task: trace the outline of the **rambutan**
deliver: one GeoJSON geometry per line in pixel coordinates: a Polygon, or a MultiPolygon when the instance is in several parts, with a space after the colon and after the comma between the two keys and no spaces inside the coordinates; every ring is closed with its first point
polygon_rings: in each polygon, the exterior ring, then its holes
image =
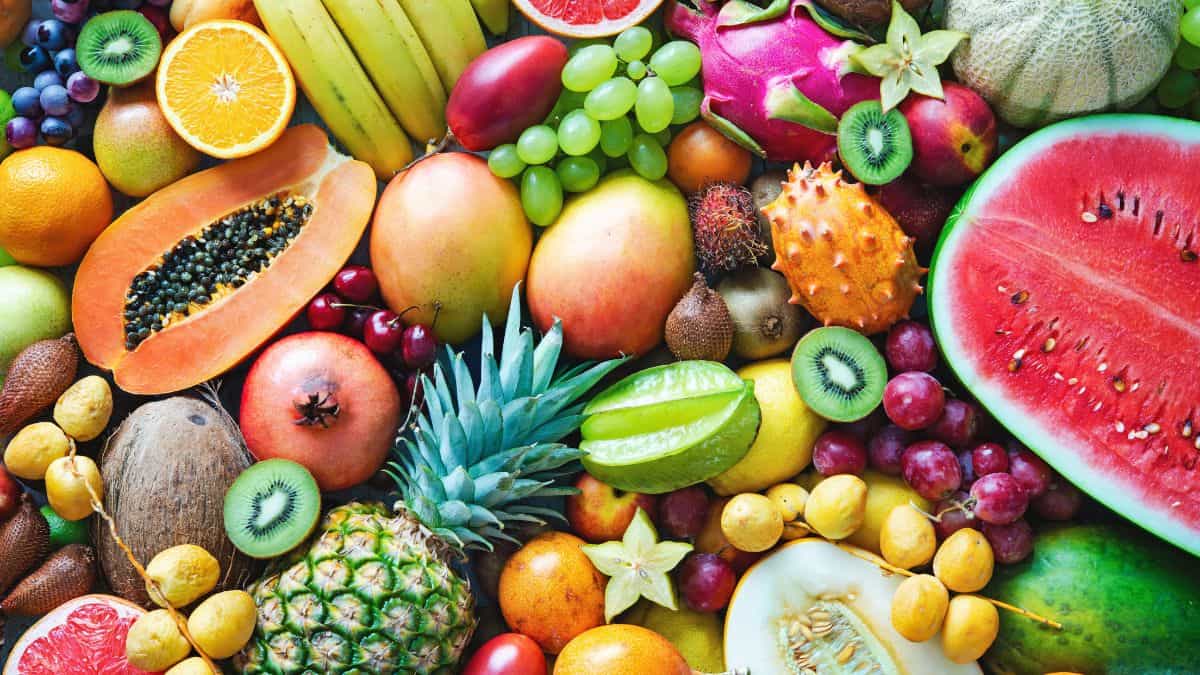
{"type": "Polygon", "coordinates": [[[689,198],[689,210],[694,233],[696,254],[702,271],[707,274],[734,270],[740,267],[755,265],[759,257],[767,253],[767,247],[758,224],[757,214],[752,194],[744,187],[728,182],[716,182],[708,185],[689,198]]]}

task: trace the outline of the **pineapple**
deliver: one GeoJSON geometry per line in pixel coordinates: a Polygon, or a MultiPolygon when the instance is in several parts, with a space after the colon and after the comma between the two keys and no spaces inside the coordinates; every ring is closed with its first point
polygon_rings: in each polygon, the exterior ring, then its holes
{"type": "Polygon", "coordinates": [[[582,423],[580,399],[622,361],[578,365],[556,373],[563,336],[558,321],[535,347],[533,332],[521,327],[519,289],[514,289],[499,362],[495,358],[492,326],[484,316],[479,386],[475,386],[462,354],[446,349],[450,359],[435,366],[432,377],[421,378],[427,405],[412,428],[401,430],[391,471],[400,499],[392,510],[380,504],[353,503],[331,509],[311,543],[282,560],[250,588],[259,609],[254,638],[234,662],[239,673],[453,673],[475,628],[474,599],[468,584],[451,566],[469,548],[491,549],[493,540],[515,541],[504,530],[511,526],[562,517],[556,511],[532,504],[528,500],[570,493],[556,481],[570,473],[582,451],[558,442],[582,423]]]}

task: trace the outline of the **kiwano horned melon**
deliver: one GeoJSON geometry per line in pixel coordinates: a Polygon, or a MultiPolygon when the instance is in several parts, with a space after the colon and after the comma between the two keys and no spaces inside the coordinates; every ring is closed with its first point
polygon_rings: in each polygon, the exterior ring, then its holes
{"type": "Polygon", "coordinates": [[[848,183],[826,163],[815,169],[808,163],[794,166],[778,198],[761,210],[771,224],[776,261],[771,267],[785,275],[793,292],[790,302],[801,305],[826,325],[846,326],[867,334],[882,332],[906,316],[922,288],[918,280],[925,271],[917,264],[912,245],[914,240],[906,235],[892,217],[857,183],[848,183]]]}
{"type": "Polygon", "coordinates": [[[1003,155],[960,202],[946,227],[934,256],[929,305],[934,327],[946,360],[962,381],[1001,423],[1076,485],[1127,518],[1193,553],[1200,554],[1200,273],[1198,228],[1200,201],[1195,176],[1200,163],[1200,123],[1155,116],[1107,115],[1064,122],[1033,134],[1003,155]]]}
{"type": "Polygon", "coordinates": [[[159,191],[125,213],[102,233],[82,260],[75,282],[72,305],[78,343],[89,362],[113,372],[117,385],[134,394],[158,394],[184,389],[226,372],[281,328],[329,281],[349,257],[364,231],[374,204],[377,184],[371,167],[335,152],[319,127],[305,125],[290,129],[268,150],[189,176],[159,191]]]}

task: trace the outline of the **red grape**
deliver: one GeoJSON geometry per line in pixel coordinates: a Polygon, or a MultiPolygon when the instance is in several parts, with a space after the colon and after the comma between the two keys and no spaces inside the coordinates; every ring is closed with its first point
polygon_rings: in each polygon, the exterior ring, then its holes
{"type": "Polygon", "coordinates": [[[1018,447],[1009,453],[1009,471],[1027,492],[1030,499],[1038,497],[1048,489],[1054,474],[1050,467],[1040,458],[1024,447],[1018,447]]]}
{"type": "Polygon", "coordinates": [[[886,419],[881,409],[877,408],[873,412],[861,419],[853,422],[838,424],[833,427],[836,429],[848,433],[865,442],[875,434],[884,423],[886,419]]]}
{"type": "Polygon", "coordinates": [[[887,336],[885,346],[885,354],[887,361],[895,372],[915,371],[930,372],[937,366],[938,358],[934,337],[928,327],[915,321],[907,320],[894,324],[887,336]]]}
{"type": "Polygon", "coordinates": [[[1033,510],[1043,519],[1055,521],[1068,521],[1075,517],[1082,504],[1082,493],[1074,486],[1060,476],[1055,476],[1046,492],[1035,498],[1032,502],[1033,510]]]}
{"type": "Polygon", "coordinates": [[[971,486],[970,495],[974,502],[972,509],[978,518],[986,523],[1005,525],[1013,522],[1023,516],[1028,506],[1029,500],[1023,488],[1009,473],[991,473],[980,478],[971,486]]]}
{"type": "Polygon", "coordinates": [[[352,265],[344,268],[338,272],[334,279],[333,284],[337,293],[347,300],[354,303],[366,303],[371,299],[378,289],[378,282],[376,276],[372,270],[363,266],[352,265]]]}
{"type": "Polygon", "coordinates": [[[978,445],[971,452],[972,463],[976,476],[983,476],[994,473],[1009,472],[1009,459],[1007,451],[1000,444],[988,442],[978,445]]]}
{"type": "Polygon", "coordinates": [[[970,451],[963,451],[956,454],[962,473],[962,483],[960,487],[967,489],[976,481],[978,477],[974,470],[970,451]]]}
{"type": "Polygon", "coordinates": [[[911,433],[897,426],[890,424],[881,429],[869,442],[867,447],[870,465],[880,472],[889,475],[897,476],[901,474],[901,457],[906,447],[912,442],[911,433]]]}
{"type": "Polygon", "coordinates": [[[403,331],[401,347],[405,363],[411,368],[422,368],[432,365],[436,358],[438,343],[431,330],[422,324],[414,324],[403,331]]]}
{"type": "Polygon", "coordinates": [[[962,482],[962,471],[957,457],[949,447],[939,441],[921,441],[908,446],[901,457],[902,474],[906,482],[924,498],[934,500],[940,500],[958,490],[962,482]]]}
{"type": "Polygon", "coordinates": [[[1022,518],[1010,524],[1002,525],[984,523],[982,527],[982,533],[991,546],[996,562],[1003,564],[1012,564],[1022,561],[1032,553],[1034,542],[1034,533],[1029,523],[1022,518]]]}
{"type": "Polygon", "coordinates": [[[962,491],[957,491],[952,495],[936,504],[933,514],[939,517],[934,523],[935,529],[939,538],[944,540],[957,531],[967,527],[978,529],[980,524],[974,513],[963,507],[970,495],[962,491]]]}
{"type": "Polygon", "coordinates": [[[399,316],[388,310],[378,310],[370,315],[364,328],[363,339],[370,350],[377,354],[386,354],[396,351],[400,346],[404,331],[403,325],[400,321],[399,316]]]}
{"type": "Polygon", "coordinates": [[[669,539],[687,539],[697,536],[704,527],[710,500],[706,490],[697,484],[668,493],[660,498],[658,506],[659,524],[669,539]]]}
{"type": "Polygon", "coordinates": [[[343,301],[335,293],[324,293],[314,298],[309,304],[306,311],[308,321],[312,329],[328,331],[334,330],[341,326],[346,316],[346,310],[339,304],[343,301]]]}
{"type": "Polygon", "coordinates": [[[716,612],[726,607],[736,586],[736,575],[731,565],[717,554],[709,553],[692,553],[687,556],[681,565],[678,573],[681,594],[689,607],[698,612],[716,612]]]}
{"type": "Polygon", "coordinates": [[[928,430],[928,434],[933,438],[956,448],[966,447],[974,439],[978,429],[978,410],[973,404],[957,399],[945,400],[944,408],[941,415],[928,430]]]}
{"type": "Polygon", "coordinates": [[[813,452],[813,463],[818,472],[825,476],[837,474],[861,474],[866,467],[867,459],[867,449],[859,438],[844,431],[832,430],[824,433],[815,441],[813,452]]]}
{"type": "Polygon", "coordinates": [[[944,392],[940,384],[929,374],[921,372],[905,372],[894,377],[886,385],[883,397],[883,405],[888,418],[898,426],[910,430],[924,429],[934,423],[942,414],[945,403],[944,392]]]}

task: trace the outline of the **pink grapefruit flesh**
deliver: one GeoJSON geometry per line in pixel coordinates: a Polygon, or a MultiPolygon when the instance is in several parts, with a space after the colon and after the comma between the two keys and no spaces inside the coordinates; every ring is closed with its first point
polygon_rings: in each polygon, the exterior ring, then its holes
{"type": "Polygon", "coordinates": [[[549,32],[566,37],[582,38],[611,36],[643,21],[661,5],[664,0],[514,0],[517,7],[527,18],[549,32]]]}

